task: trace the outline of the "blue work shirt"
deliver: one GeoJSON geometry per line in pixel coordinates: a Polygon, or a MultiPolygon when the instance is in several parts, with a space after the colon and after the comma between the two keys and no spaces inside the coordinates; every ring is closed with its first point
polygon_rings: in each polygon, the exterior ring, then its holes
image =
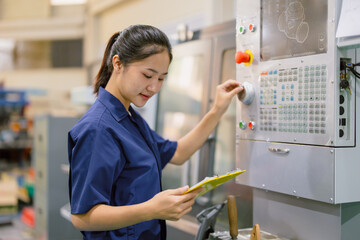
{"type": "MultiPolygon", "coordinates": [[[[142,203],[150,199],[162,190],[161,183],[161,171],[174,155],[178,143],[164,139],[152,130],[138,113],[130,107],[130,115],[121,102],[114,96],[100,86],[98,98],[88,111],[70,131],[68,137],[68,148],[70,168],[69,187],[71,210],[72,214],[87,213],[94,205],[103,204],[114,206],[122,206],[142,203]]],[[[157,240],[166,238],[166,230],[165,221],[155,219],[116,230],[110,231],[81,231],[85,239],[136,239],[157,240]]]]}

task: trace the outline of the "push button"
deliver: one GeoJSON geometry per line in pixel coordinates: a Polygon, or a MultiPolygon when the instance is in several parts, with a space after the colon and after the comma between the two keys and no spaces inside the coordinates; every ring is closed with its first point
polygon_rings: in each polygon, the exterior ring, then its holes
{"type": "Polygon", "coordinates": [[[247,129],[246,128],[246,123],[244,121],[240,121],[239,124],[239,128],[243,130],[247,129]]]}
{"type": "Polygon", "coordinates": [[[256,28],[254,24],[250,23],[252,24],[249,24],[248,28],[250,32],[254,32],[256,28]]]}
{"type": "Polygon", "coordinates": [[[255,130],[255,122],[254,121],[250,121],[248,124],[249,129],[254,130],[255,130]]]}
{"type": "Polygon", "coordinates": [[[243,26],[240,26],[239,29],[239,33],[241,34],[245,34],[246,30],[247,29],[243,26]]]}
{"type": "Polygon", "coordinates": [[[235,59],[236,63],[240,64],[244,62],[244,63],[248,63],[250,60],[250,55],[247,53],[241,51],[237,51],[239,52],[236,52],[235,59]]]}

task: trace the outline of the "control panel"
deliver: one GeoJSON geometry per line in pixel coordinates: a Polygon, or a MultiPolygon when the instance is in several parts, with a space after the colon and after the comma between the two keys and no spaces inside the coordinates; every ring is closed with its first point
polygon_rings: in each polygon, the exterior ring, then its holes
{"type": "Polygon", "coordinates": [[[237,5],[237,23],[236,36],[237,52],[235,58],[237,65],[237,79],[241,82],[246,82],[252,85],[254,96],[251,104],[238,103],[237,119],[238,125],[236,138],[259,141],[289,143],[324,146],[354,146],[355,142],[354,130],[355,124],[353,117],[355,110],[354,94],[351,94],[351,87],[345,83],[351,81],[351,76],[343,71],[341,64],[355,61],[354,56],[347,56],[340,59],[335,44],[335,9],[333,1],[322,0],[316,1],[284,1],[258,0],[249,2],[240,0],[237,5]]]}
{"type": "Polygon", "coordinates": [[[252,1],[236,0],[236,53],[235,57],[237,80],[244,84],[245,92],[237,101],[236,118],[236,167],[248,170],[236,179],[238,183],[256,188],[333,204],[360,201],[360,193],[352,191],[358,184],[360,175],[356,173],[360,166],[359,160],[360,148],[356,143],[356,135],[359,136],[360,122],[359,111],[355,108],[359,103],[359,83],[360,75],[357,69],[360,64],[358,44],[344,48],[338,46],[336,35],[340,13],[344,1],[336,0],[256,0],[252,1]]]}

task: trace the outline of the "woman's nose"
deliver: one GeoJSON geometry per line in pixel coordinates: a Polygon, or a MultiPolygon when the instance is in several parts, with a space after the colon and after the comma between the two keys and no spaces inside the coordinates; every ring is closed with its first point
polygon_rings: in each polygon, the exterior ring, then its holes
{"type": "Polygon", "coordinates": [[[153,92],[153,93],[157,93],[160,89],[162,84],[162,81],[156,80],[154,81],[150,84],[147,86],[147,90],[153,92]]]}

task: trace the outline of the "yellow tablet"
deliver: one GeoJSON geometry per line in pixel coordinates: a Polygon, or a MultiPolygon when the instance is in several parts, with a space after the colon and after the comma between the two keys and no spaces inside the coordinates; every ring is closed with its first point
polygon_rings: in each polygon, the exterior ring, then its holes
{"type": "Polygon", "coordinates": [[[232,179],[237,176],[246,171],[247,170],[241,170],[237,169],[226,174],[220,176],[208,177],[205,178],[201,181],[190,188],[188,188],[190,189],[183,194],[185,194],[190,192],[201,187],[203,188],[203,192],[202,190],[196,197],[198,197],[204,194],[222,184],[232,179]]]}

